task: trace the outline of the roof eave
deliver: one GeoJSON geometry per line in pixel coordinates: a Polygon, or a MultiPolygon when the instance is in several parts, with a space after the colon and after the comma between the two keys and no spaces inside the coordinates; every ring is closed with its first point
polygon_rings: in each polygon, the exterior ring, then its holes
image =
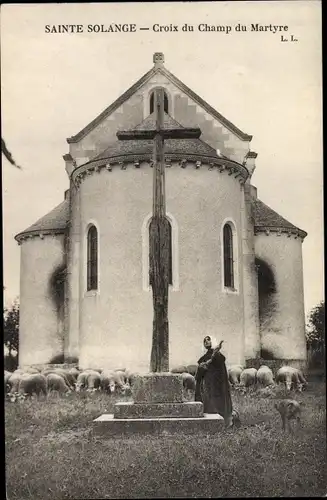
{"type": "Polygon", "coordinates": [[[19,243],[22,241],[20,240],[30,237],[41,235],[46,236],[44,235],[55,234],[65,234],[67,230],[67,227],[63,228],[52,228],[44,229],[26,230],[21,232],[14,236],[14,239],[19,243]]]}
{"type": "Polygon", "coordinates": [[[301,229],[296,227],[279,226],[263,225],[254,225],[255,232],[271,232],[284,233],[291,234],[299,236],[303,241],[308,234],[308,233],[301,229]]]}

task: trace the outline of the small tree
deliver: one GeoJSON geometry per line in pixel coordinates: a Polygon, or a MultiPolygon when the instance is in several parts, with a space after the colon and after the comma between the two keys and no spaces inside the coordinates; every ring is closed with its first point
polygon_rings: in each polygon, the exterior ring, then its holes
{"type": "Polygon", "coordinates": [[[13,356],[12,355],[15,350],[18,355],[19,343],[19,303],[17,299],[10,308],[4,308],[4,320],[3,324],[4,340],[4,345],[7,347],[9,356],[13,356]]]}
{"type": "Polygon", "coordinates": [[[306,335],[307,345],[308,349],[312,352],[312,358],[313,364],[324,365],[325,359],[325,305],[323,300],[320,303],[312,309],[309,315],[306,335]]]}

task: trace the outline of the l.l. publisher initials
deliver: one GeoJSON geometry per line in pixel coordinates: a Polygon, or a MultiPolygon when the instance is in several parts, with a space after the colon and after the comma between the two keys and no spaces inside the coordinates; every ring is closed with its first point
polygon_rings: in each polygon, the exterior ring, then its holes
{"type": "Polygon", "coordinates": [[[299,40],[296,38],[292,35],[291,34],[290,38],[286,37],[283,36],[285,35],[281,35],[281,42],[296,42],[299,40]]]}

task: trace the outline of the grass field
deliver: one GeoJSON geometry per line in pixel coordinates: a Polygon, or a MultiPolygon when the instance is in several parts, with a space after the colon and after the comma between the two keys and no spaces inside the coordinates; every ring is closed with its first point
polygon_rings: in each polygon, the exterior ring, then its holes
{"type": "Polygon", "coordinates": [[[305,393],[292,395],[298,400],[305,403],[300,430],[286,436],[281,430],[280,418],[274,407],[275,398],[262,397],[256,392],[245,395],[233,392],[233,404],[239,411],[242,424],[240,428],[222,431],[215,436],[138,437],[103,439],[92,435],[92,420],[105,412],[111,413],[115,399],[100,393],[74,394],[61,398],[49,397],[47,401],[5,402],[6,475],[8,500],[31,499],[35,500],[64,499],[212,497],[323,496],[327,493],[326,478],[326,419],[325,384],[317,382],[310,385],[305,393]]]}

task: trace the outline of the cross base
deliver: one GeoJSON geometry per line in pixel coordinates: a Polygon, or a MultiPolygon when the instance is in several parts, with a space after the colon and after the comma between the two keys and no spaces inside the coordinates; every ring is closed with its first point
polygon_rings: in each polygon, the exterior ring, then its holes
{"type": "Polygon", "coordinates": [[[116,403],[113,414],[104,414],[93,421],[93,432],[97,435],[109,437],[118,437],[132,435],[165,435],[203,433],[208,434],[215,434],[221,431],[225,426],[223,417],[218,414],[204,414],[202,402],[184,402],[183,397],[183,383],[181,374],[161,373],[155,373],[147,375],[136,377],[133,387],[133,396],[134,402],[122,402],[116,403]]]}

